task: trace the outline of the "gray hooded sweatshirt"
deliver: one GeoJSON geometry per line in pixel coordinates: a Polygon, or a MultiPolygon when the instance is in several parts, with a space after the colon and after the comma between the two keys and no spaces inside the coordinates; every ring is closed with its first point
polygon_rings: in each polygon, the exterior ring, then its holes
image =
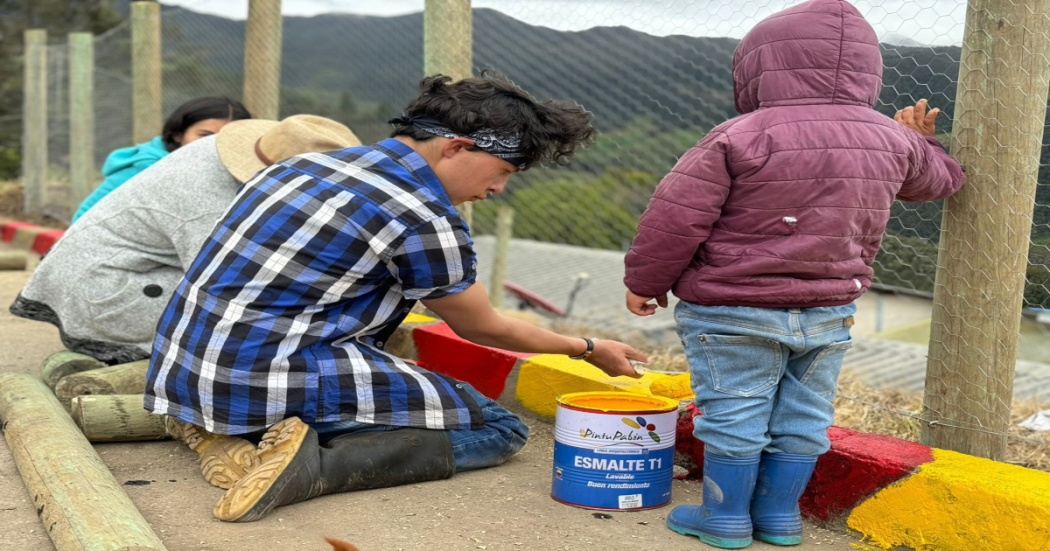
{"type": "Polygon", "coordinates": [[[14,315],[56,324],[66,348],[112,363],[136,361],[150,356],[157,323],[170,297],[241,185],[227,170],[218,157],[215,137],[206,137],[176,150],[111,193],[75,222],[44,258],[10,309],[14,315]]]}

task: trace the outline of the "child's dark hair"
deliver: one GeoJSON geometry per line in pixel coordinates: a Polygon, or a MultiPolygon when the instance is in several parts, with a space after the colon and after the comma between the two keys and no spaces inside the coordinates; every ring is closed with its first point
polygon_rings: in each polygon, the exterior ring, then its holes
{"type": "Polygon", "coordinates": [[[177,140],[190,126],[204,120],[217,119],[232,121],[252,118],[248,110],[238,101],[225,97],[201,97],[189,101],[179,106],[166,120],[161,135],[166,149],[170,152],[181,146],[177,140]]]}
{"type": "MultiPolygon", "coordinates": [[[[579,146],[590,141],[595,134],[590,113],[577,104],[563,101],[538,102],[527,93],[499,74],[487,69],[477,78],[469,78],[456,82],[448,76],[436,75],[424,78],[420,84],[420,96],[410,102],[404,111],[407,117],[428,117],[441,122],[457,134],[468,135],[482,129],[492,129],[502,133],[520,133],[522,138],[521,153],[526,160],[524,169],[539,164],[565,164],[579,146]]],[[[436,137],[411,125],[396,128],[390,137],[405,136],[418,141],[425,141],[436,137]]]]}

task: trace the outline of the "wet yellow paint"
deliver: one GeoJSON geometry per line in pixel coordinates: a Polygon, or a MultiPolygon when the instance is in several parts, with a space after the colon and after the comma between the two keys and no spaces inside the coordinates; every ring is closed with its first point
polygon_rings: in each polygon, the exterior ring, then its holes
{"type": "Polygon", "coordinates": [[[905,546],[921,551],[970,551],[977,550],[1050,551],[1050,473],[1010,465],[943,450],[934,450],[934,461],[923,465],[917,473],[882,490],[855,508],[848,519],[848,526],[866,536],[865,542],[886,549],[905,546]]]}
{"type": "Polygon", "coordinates": [[[650,386],[650,390],[653,395],[666,397],[678,400],[691,400],[695,397],[691,387],[690,376],[687,372],[680,374],[663,374],[653,381],[650,386]]]}
{"type": "Polygon", "coordinates": [[[540,415],[553,417],[556,412],[558,396],[578,392],[623,392],[650,396],[650,386],[660,375],[647,372],[641,379],[625,377],[610,377],[597,368],[583,361],[573,360],[561,355],[541,355],[529,358],[523,362],[520,368],[516,390],[516,398],[523,406],[540,415]]]}
{"type": "MultiPolygon", "coordinates": [[[[673,411],[677,410],[679,401],[656,396],[649,396],[620,392],[583,392],[563,395],[558,398],[558,402],[566,406],[582,409],[612,413],[623,412],[651,412],[655,413],[673,411]]],[[[635,421],[627,419],[624,421],[636,428],[641,428],[635,421]]]]}

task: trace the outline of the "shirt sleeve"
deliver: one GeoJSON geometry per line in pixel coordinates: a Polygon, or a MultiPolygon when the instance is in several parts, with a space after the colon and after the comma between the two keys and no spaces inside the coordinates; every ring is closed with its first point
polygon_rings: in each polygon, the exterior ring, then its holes
{"type": "Polygon", "coordinates": [[[400,282],[404,296],[411,300],[431,300],[453,295],[464,291],[476,282],[476,259],[472,241],[462,222],[457,218],[442,217],[423,224],[410,232],[386,263],[392,275],[400,282]]]}

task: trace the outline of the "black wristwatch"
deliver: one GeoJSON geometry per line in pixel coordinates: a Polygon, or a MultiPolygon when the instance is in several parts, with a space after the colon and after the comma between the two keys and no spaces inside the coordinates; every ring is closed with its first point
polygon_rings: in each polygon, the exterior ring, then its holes
{"type": "Polygon", "coordinates": [[[581,338],[586,342],[587,346],[586,350],[579,355],[569,356],[570,359],[579,360],[586,360],[593,352],[594,348],[594,344],[592,340],[588,338],[581,338]]]}

